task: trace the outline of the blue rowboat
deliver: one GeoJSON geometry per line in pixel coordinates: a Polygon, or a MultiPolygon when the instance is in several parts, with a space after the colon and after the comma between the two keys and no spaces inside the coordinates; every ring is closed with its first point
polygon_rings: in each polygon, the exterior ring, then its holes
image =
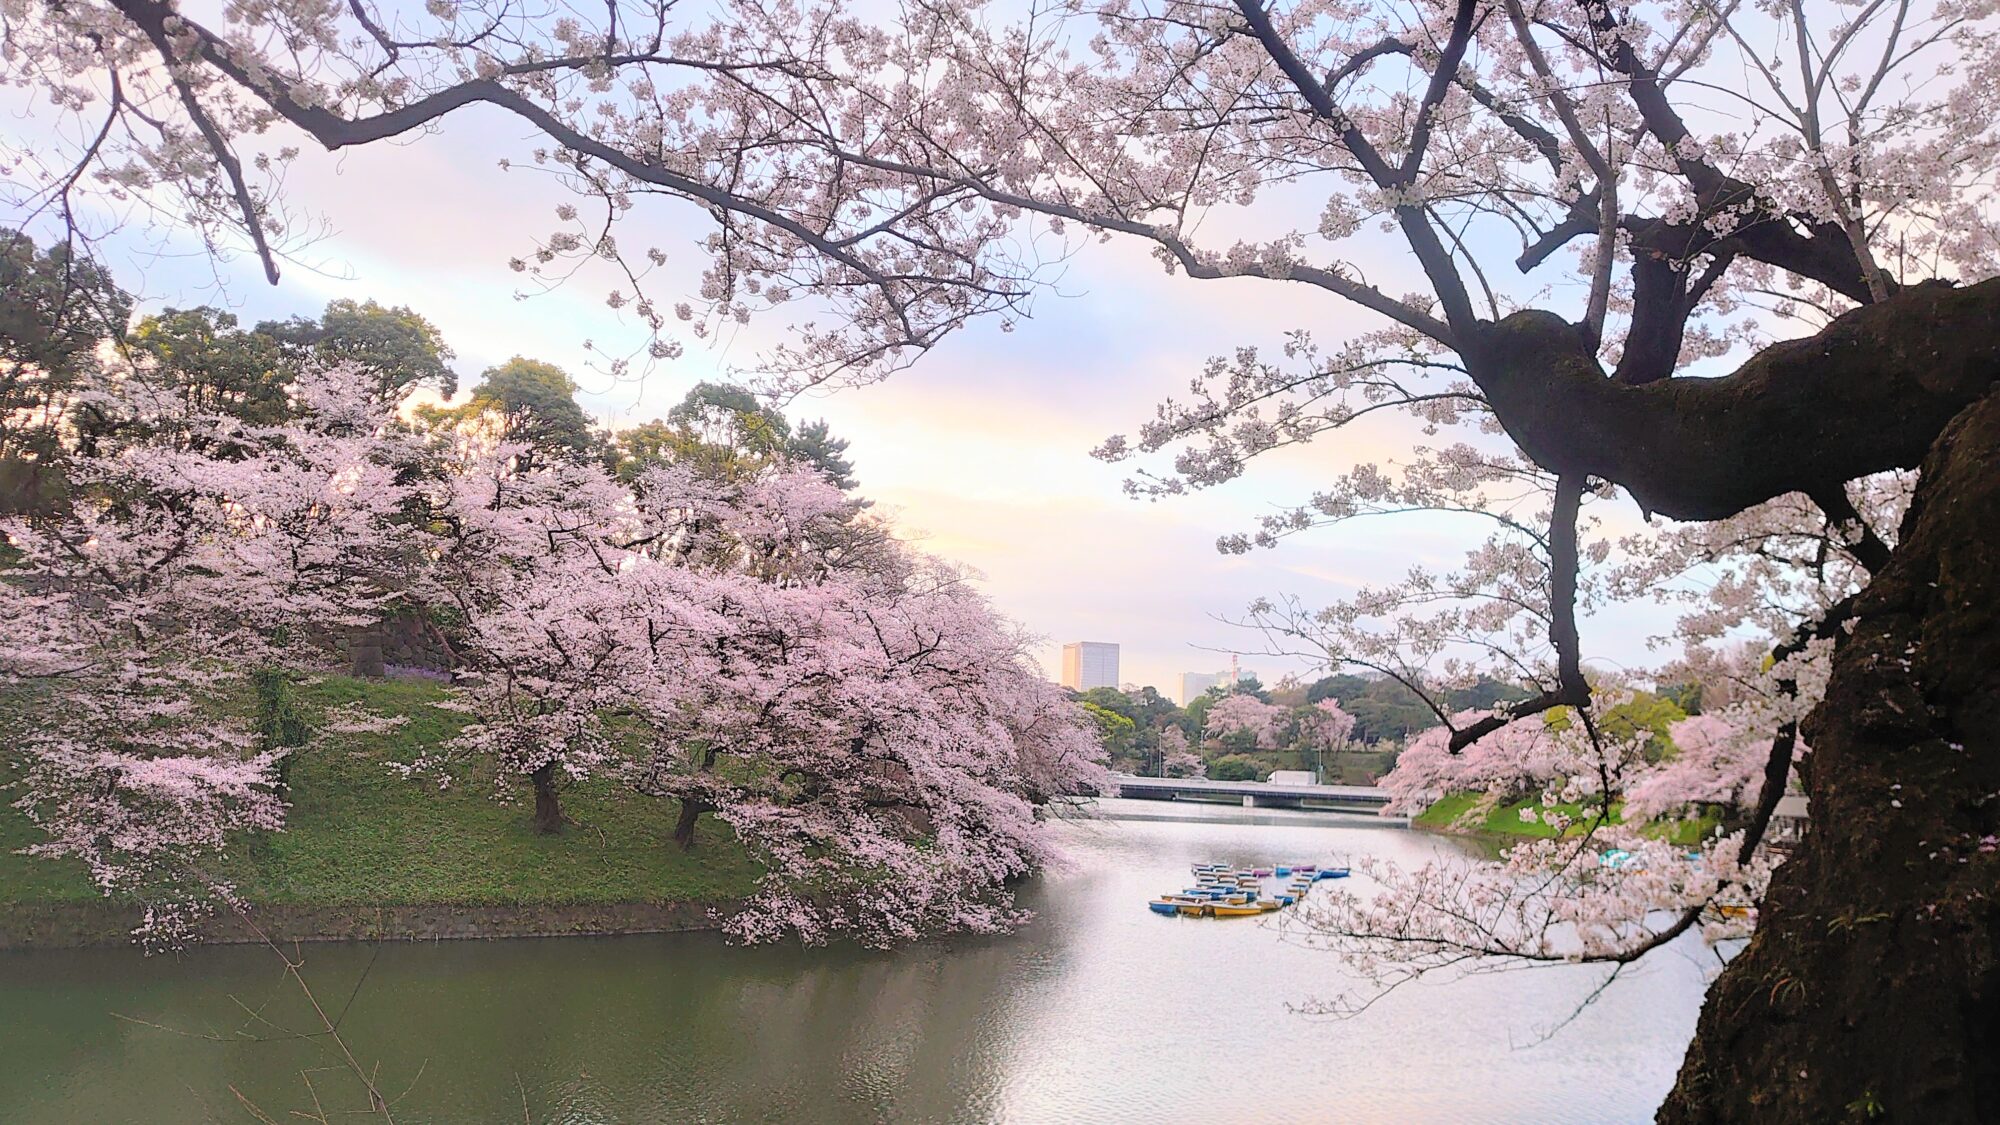
{"type": "Polygon", "coordinates": [[[1150,901],[1147,905],[1151,911],[1157,914],[1170,916],[1178,913],[1178,905],[1174,902],[1163,898],[1150,901]]]}
{"type": "Polygon", "coordinates": [[[1349,868],[1322,868],[1316,872],[1315,881],[1348,877],[1350,873],[1349,868]]]}
{"type": "Polygon", "coordinates": [[[1292,872],[1292,868],[1287,866],[1279,866],[1275,868],[1275,876],[1282,878],[1290,876],[1292,872]]]}

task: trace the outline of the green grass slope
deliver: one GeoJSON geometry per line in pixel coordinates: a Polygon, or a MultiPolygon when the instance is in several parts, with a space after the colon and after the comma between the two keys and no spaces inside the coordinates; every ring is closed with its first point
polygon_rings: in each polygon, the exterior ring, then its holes
{"type": "MultiPolygon", "coordinates": [[[[453,736],[463,716],[434,706],[446,693],[432,683],[327,678],[299,689],[299,701],[310,715],[329,705],[363,701],[382,713],[408,716],[404,724],[386,733],[341,736],[335,746],[304,750],[291,767],[291,804],[286,831],[242,839],[227,863],[238,888],[251,902],[303,906],[549,906],[733,901],[748,895],[760,869],[724,825],[704,817],[694,849],[684,852],[672,842],[673,805],[630,795],[607,783],[585,783],[564,792],[565,811],[574,822],[561,837],[535,835],[524,803],[496,801],[492,775],[468,770],[440,789],[437,778],[406,779],[390,768],[453,736]]],[[[99,900],[80,864],[54,862],[18,854],[39,835],[18,810],[0,802],[0,904],[48,904],[99,900]]]]}
{"type": "MultiPolygon", "coordinates": [[[[1539,807],[1539,801],[1531,800],[1487,805],[1485,795],[1476,793],[1454,793],[1446,796],[1412,819],[1412,825],[1435,830],[1469,832],[1498,836],[1549,838],[1555,835],[1553,828],[1539,820],[1525,822],[1520,815],[1522,808],[1539,807]]],[[[1647,835],[1661,836],[1673,843],[1691,846],[1697,844],[1711,833],[1718,823],[1712,816],[1649,826],[1643,830],[1647,835]]],[[[1579,806],[1557,806],[1574,818],[1582,814],[1579,806]]],[[[1581,834],[1585,826],[1571,825],[1569,834],[1581,834]]],[[[1618,807],[1613,805],[1612,822],[1619,822],[1618,807]]]]}

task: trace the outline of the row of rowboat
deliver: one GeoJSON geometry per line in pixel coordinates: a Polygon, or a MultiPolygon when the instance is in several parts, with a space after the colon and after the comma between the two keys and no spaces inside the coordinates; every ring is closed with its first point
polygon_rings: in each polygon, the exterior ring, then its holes
{"type": "Polygon", "coordinates": [[[1349,868],[1308,864],[1249,868],[1213,864],[1197,864],[1190,870],[1196,882],[1178,893],[1163,894],[1149,902],[1149,909],[1156,914],[1198,917],[1237,917],[1252,916],[1279,911],[1303,899],[1313,884],[1320,880],[1347,877],[1349,868]]]}

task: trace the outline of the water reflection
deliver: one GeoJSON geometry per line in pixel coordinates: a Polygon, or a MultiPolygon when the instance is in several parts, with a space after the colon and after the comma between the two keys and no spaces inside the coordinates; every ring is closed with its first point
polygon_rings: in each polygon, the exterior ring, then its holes
{"type": "MultiPolygon", "coordinates": [[[[1452,844],[1425,835],[1291,815],[1238,824],[1199,815],[1192,821],[1090,821],[1061,828],[1076,863],[1028,889],[1038,920],[1020,934],[879,954],[856,950],[732,949],[710,935],[308,948],[308,972],[323,1002],[336,1010],[356,995],[342,1028],[359,1055],[381,1063],[384,1089],[410,1091],[397,1108],[400,1122],[1085,1121],[1645,1121],[1671,1081],[1705,986],[1699,945],[1663,950],[1548,1043],[1536,1040],[1600,980],[1601,969],[1563,967],[1409,988],[1351,1021],[1322,1021],[1291,1014],[1287,1004],[1347,988],[1338,960],[1290,943],[1264,921],[1159,918],[1143,908],[1149,895],[1185,884],[1187,864],[1208,859],[1244,862],[1375,854],[1411,861],[1452,844]]],[[[358,1106],[357,1085],[334,1069],[327,1043],[283,1037],[310,1022],[268,950],[211,947],[168,962],[122,950],[0,955],[0,1122],[250,1121],[231,1087],[275,1117],[311,1105],[302,1070],[332,1109],[358,1106]]]]}

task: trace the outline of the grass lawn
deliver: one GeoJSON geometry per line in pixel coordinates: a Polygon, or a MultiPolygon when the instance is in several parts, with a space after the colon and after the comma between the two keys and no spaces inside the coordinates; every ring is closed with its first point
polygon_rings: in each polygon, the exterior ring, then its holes
{"type": "MultiPolygon", "coordinates": [[[[591,782],[564,791],[565,812],[575,822],[558,838],[533,833],[528,803],[497,801],[491,775],[469,770],[441,791],[436,778],[405,779],[388,767],[450,737],[464,720],[460,714],[430,706],[446,697],[433,683],[327,678],[299,689],[299,700],[309,715],[328,705],[365,700],[380,712],[409,716],[405,724],[387,733],[341,736],[337,745],[304,751],[291,767],[291,804],[286,831],[243,839],[227,862],[240,891],[252,902],[318,906],[395,905],[580,905],[735,900],[747,895],[760,870],[723,824],[704,817],[693,850],[684,852],[670,840],[675,808],[668,803],[629,796],[613,785],[591,782]]],[[[80,864],[51,862],[17,854],[39,835],[18,811],[0,801],[0,903],[54,903],[98,900],[80,864]]]]}
{"type": "MultiPolygon", "coordinates": [[[[1525,821],[1520,816],[1521,809],[1540,805],[1538,801],[1528,800],[1484,807],[1485,795],[1476,793],[1454,793],[1446,796],[1412,820],[1414,825],[1436,829],[1468,830],[1502,836],[1551,838],[1556,832],[1541,820],[1525,821]]],[[[1661,836],[1673,843],[1691,846],[1697,844],[1715,828],[1718,822],[1712,815],[1650,826],[1643,830],[1648,835],[1661,836]]],[[[1574,818],[1581,815],[1580,807],[1569,805],[1556,807],[1574,818]]],[[[1569,834],[1581,834],[1585,826],[1578,824],[1569,828],[1569,834]]],[[[1619,821],[1619,807],[1613,805],[1612,823],[1619,821]]]]}

